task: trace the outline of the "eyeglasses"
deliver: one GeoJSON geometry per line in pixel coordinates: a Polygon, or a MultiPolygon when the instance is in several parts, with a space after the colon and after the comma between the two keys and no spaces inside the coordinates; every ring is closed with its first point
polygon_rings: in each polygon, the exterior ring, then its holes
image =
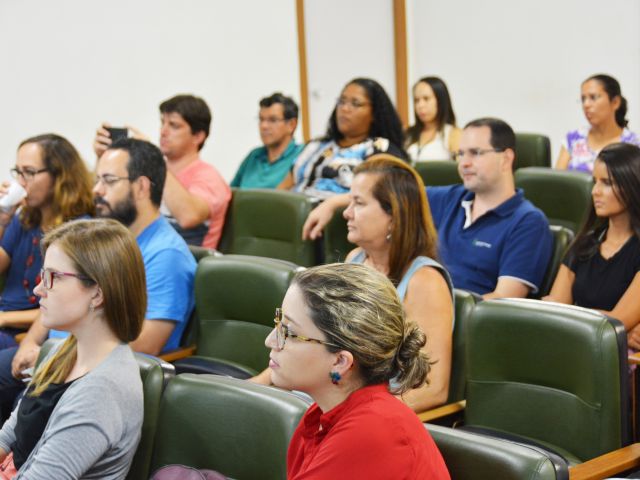
{"type": "Polygon", "coordinates": [[[21,176],[25,182],[29,182],[33,180],[36,175],[43,172],[49,171],[49,168],[43,168],[38,170],[34,169],[26,168],[22,170],[16,168],[12,168],[10,172],[13,178],[17,179],[21,176]]]}
{"type": "Polygon", "coordinates": [[[370,102],[362,101],[355,99],[348,99],[343,97],[339,97],[336,102],[336,106],[338,107],[342,107],[349,106],[354,109],[358,109],[370,104],[370,102]]]}
{"type": "Polygon", "coordinates": [[[258,120],[257,118],[259,124],[266,123],[270,125],[274,125],[281,122],[286,122],[287,120],[286,118],[268,117],[258,117],[258,120]]]}
{"type": "Polygon", "coordinates": [[[276,308],[274,321],[275,325],[276,341],[278,349],[283,349],[285,345],[287,338],[293,338],[301,341],[321,344],[338,348],[340,348],[339,346],[329,342],[324,341],[290,333],[288,327],[282,323],[283,316],[283,312],[281,308],[276,308]]]}
{"type": "Polygon", "coordinates": [[[460,150],[453,153],[453,159],[457,161],[467,156],[471,157],[471,158],[475,159],[488,153],[493,152],[499,153],[505,151],[505,149],[489,149],[471,148],[467,150],[460,150]]]}
{"type": "Polygon", "coordinates": [[[124,180],[132,181],[133,179],[130,177],[117,176],[108,174],[107,175],[97,176],[96,177],[94,185],[98,186],[99,182],[108,187],[112,186],[119,181],[124,180]]]}
{"type": "Polygon", "coordinates": [[[54,278],[73,277],[86,281],[94,281],[86,276],[79,274],[64,272],[60,272],[49,269],[44,269],[44,268],[40,270],[40,274],[41,280],[45,289],[50,290],[53,286],[54,278]]]}

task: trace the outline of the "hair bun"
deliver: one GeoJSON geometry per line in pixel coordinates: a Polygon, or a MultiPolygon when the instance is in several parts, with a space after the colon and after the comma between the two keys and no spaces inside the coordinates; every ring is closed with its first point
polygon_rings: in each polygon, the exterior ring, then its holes
{"type": "Polygon", "coordinates": [[[396,372],[395,383],[399,386],[398,391],[402,392],[408,390],[418,387],[427,382],[427,378],[430,368],[430,364],[427,356],[422,350],[426,343],[426,337],[420,328],[415,325],[409,325],[405,336],[396,353],[395,360],[395,366],[396,372]]]}

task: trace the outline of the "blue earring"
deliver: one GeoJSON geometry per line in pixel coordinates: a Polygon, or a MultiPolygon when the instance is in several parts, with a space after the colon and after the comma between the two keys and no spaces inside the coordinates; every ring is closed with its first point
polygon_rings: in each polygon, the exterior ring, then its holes
{"type": "Polygon", "coordinates": [[[331,381],[334,385],[338,385],[339,381],[343,378],[341,376],[338,372],[332,371],[329,374],[331,381]]]}

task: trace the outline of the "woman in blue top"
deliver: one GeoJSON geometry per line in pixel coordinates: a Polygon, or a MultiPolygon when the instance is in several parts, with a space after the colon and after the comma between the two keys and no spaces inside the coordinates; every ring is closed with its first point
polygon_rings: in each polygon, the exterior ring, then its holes
{"type": "Polygon", "coordinates": [[[366,78],[355,78],[344,87],[329,120],[327,131],[323,138],[309,142],[296,160],[291,171],[279,185],[277,189],[290,189],[315,197],[324,198],[349,191],[354,168],[374,153],[387,152],[401,156],[407,156],[402,150],[403,138],[402,124],[392,103],[382,86],[374,80],[366,78]]]}
{"type": "Polygon", "coordinates": [[[38,282],[42,259],[40,251],[40,240],[43,233],[68,220],[94,214],[94,207],[90,174],[76,149],[63,137],[53,134],[45,134],[26,139],[19,145],[15,167],[11,172],[27,193],[18,210],[0,213],[0,274],[5,274],[5,286],[0,299],[0,349],[15,346],[14,335],[22,328],[28,327],[39,313],[37,300],[32,290],[38,282]]]}
{"type": "Polygon", "coordinates": [[[386,275],[395,285],[405,309],[407,321],[416,323],[425,333],[429,341],[426,353],[433,362],[429,384],[403,394],[402,399],[417,412],[442,405],[447,400],[451,362],[453,311],[452,285],[448,273],[437,261],[437,234],[432,220],[423,182],[419,174],[402,160],[386,154],[379,154],[373,156],[355,169],[350,195],[350,204],[344,212],[348,228],[348,240],[359,246],[347,255],[347,262],[362,263],[373,268],[386,275]]]}

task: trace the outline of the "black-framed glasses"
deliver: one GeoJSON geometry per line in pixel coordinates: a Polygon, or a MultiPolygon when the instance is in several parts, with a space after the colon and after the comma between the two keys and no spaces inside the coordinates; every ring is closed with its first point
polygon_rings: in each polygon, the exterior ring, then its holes
{"type": "Polygon", "coordinates": [[[472,148],[465,150],[459,150],[453,153],[453,159],[457,161],[467,156],[475,159],[480,157],[488,153],[494,152],[497,153],[504,152],[506,149],[489,149],[472,148]]]}
{"type": "Polygon", "coordinates": [[[341,107],[349,106],[354,109],[358,109],[370,104],[370,102],[362,101],[355,99],[348,99],[344,97],[339,97],[336,102],[336,106],[341,107]]]}
{"type": "Polygon", "coordinates": [[[108,187],[112,186],[118,182],[123,180],[132,181],[133,179],[127,176],[119,176],[108,174],[104,175],[98,175],[96,176],[94,185],[98,185],[100,183],[108,187]]]}
{"type": "Polygon", "coordinates": [[[49,269],[42,268],[40,271],[40,277],[42,282],[45,289],[50,290],[53,286],[55,278],[70,277],[74,277],[86,281],[94,281],[88,277],[84,275],[66,272],[61,272],[49,269]]]}
{"type": "Polygon", "coordinates": [[[37,174],[49,171],[49,168],[36,169],[26,168],[21,170],[17,168],[13,168],[9,171],[14,179],[18,179],[21,177],[27,182],[32,181],[37,174]]]}
{"type": "Polygon", "coordinates": [[[292,334],[286,325],[282,322],[283,318],[283,310],[280,308],[276,308],[274,322],[275,324],[276,340],[277,345],[280,350],[284,348],[287,338],[291,338],[306,342],[321,344],[338,348],[340,348],[338,345],[328,342],[299,335],[292,334]]]}

